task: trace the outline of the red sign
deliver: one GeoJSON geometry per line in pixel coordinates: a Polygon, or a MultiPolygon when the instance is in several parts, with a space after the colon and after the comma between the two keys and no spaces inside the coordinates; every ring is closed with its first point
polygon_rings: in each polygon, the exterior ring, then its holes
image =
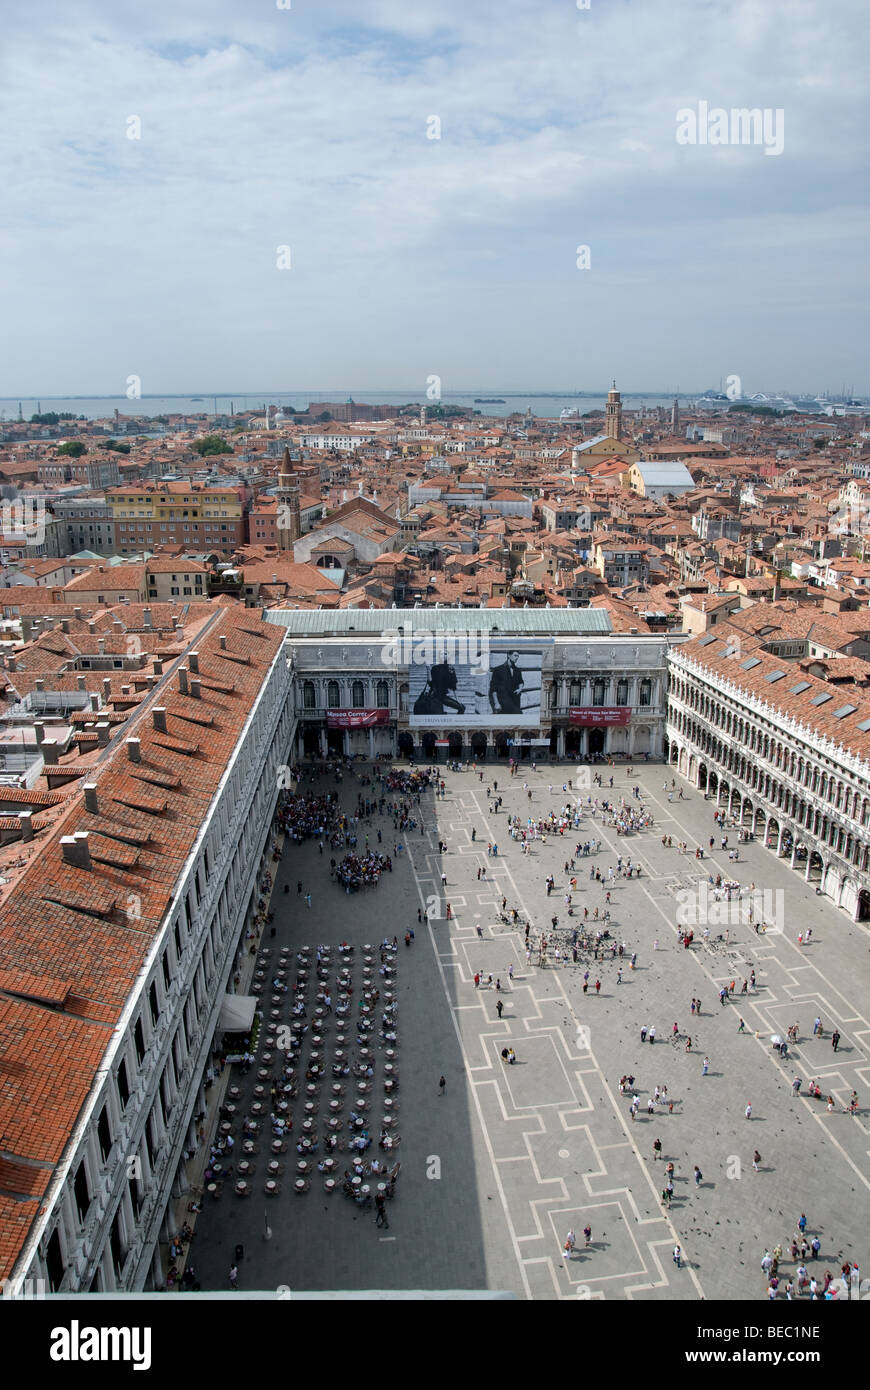
{"type": "Polygon", "coordinates": [[[357,728],[368,728],[388,723],[389,710],[385,709],[353,709],[351,710],[331,710],[327,712],[327,727],[332,728],[348,729],[357,728]]]}
{"type": "Polygon", "coordinates": [[[630,718],[630,707],[600,707],[596,708],[578,707],[571,707],[569,711],[569,720],[572,725],[588,726],[595,725],[628,725],[630,718]]]}

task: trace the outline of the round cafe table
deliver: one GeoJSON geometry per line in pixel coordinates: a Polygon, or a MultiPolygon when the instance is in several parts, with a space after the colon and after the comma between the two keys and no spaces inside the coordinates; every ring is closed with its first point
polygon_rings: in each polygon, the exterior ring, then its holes
{"type": "Polygon", "coordinates": [[[335,1189],[336,1185],[336,1180],[333,1178],[326,1178],[324,1182],[324,1187],[327,1192],[331,1192],[335,1189]]]}
{"type": "Polygon", "coordinates": [[[245,1160],[239,1161],[238,1169],[241,1174],[248,1174],[251,1170],[253,1165],[249,1162],[245,1160]]]}
{"type": "Polygon", "coordinates": [[[272,1151],[276,1153],[283,1152],[284,1150],[284,1145],[283,1140],[277,1139],[272,1142],[272,1151]]]}
{"type": "Polygon", "coordinates": [[[307,1173],[309,1170],[309,1165],[308,1161],[304,1159],[300,1159],[296,1165],[298,1173],[303,1174],[307,1173]]]}
{"type": "Polygon", "coordinates": [[[302,1122],[302,1129],[307,1133],[311,1133],[314,1128],[314,1121],[311,1119],[307,1119],[302,1122]]]}
{"type": "Polygon", "coordinates": [[[343,1089],[340,1083],[337,1082],[332,1085],[331,1089],[334,1095],[341,1095],[343,1089]]]}
{"type": "Polygon", "coordinates": [[[207,1190],[212,1196],[216,1198],[218,1194],[218,1187],[217,1183],[212,1182],[207,1185],[207,1190]]]}
{"type": "Polygon", "coordinates": [[[394,1081],[387,1079],[384,1084],[385,1088],[388,1094],[391,1093],[394,1087],[394,1081]]]}
{"type": "Polygon", "coordinates": [[[335,1166],[335,1160],[331,1158],[327,1158],[323,1160],[323,1165],[326,1172],[331,1172],[335,1166]]]}
{"type": "Polygon", "coordinates": [[[254,1095],[259,1097],[264,1095],[266,1087],[261,1083],[254,1086],[253,1091],[254,1095]]]}
{"type": "Polygon", "coordinates": [[[341,1109],[341,1100],[337,1099],[332,1099],[329,1103],[329,1107],[332,1112],[335,1113],[339,1112],[341,1109]]]}
{"type": "Polygon", "coordinates": [[[287,1101],[280,1101],[277,1106],[278,1112],[284,1113],[288,1111],[289,1105],[287,1101]]]}
{"type": "Polygon", "coordinates": [[[277,1183],[273,1180],[268,1180],[265,1185],[267,1191],[273,1191],[277,1188],[277,1183]]]}
{"type": "Polygon", "coordinates": [[[395,1069],[393,1063],[389,1062],[384,1064],[384,1071],[388,1077],[393,1073],[395,1069]]]}
{"type": "Polygon", "coordinates": [[[235,1192],[242,1194],[247,1191],[247,1183],[243,1180],[239,1180],[235,1186],[235,1192]]]}
{"type": "Polygon", "coordinates": [[[269,1076],[269,1071],[267,1067],[262,1067],[258,1069],[258,1076],[260,1080],[265,1081],[269,1076]]]}
{"type": "Polygon", "coordinates": [[[380,1181],[377,1185],[377,1189],[378,1193],[384,1193],[386,1190],[386,1183],[380,1181]]]}
{"type": "Polygon", "coordinates": [[[386,1059],[393,1059],[396,1054],[395,1049],[391,1048],[387,1048],[385,1052],[386,1059]]]}
{"type": "Polygon", "coordinates": [[[316,1083],[308,1083],[306,1087],[306,1093],[310,1096],[316,1095],[318,1089],[316,1083]]]}
{"type": "Polygon", "coordinates": [[[370,1186],[367,1184],[363,1184],[360,1190],[363,1195],[369,1195],[370,1191],[370,1186]]]}
{"type": "Polygon", "coordinates": [[[316,1109],[316,1103],[312,1101],[306,1101],[304,1104],[304,1108],[307,1114],[312,1114],[316,1109]]]}
{"type": "Polygon", "coordinates": [[[310,1053],[310,1059],[312,1064],[318,1061],[320,1057],[320,1052],[316,1050],[312,1050],[310,1053]]]}
{"type": "Polygon", "coordinates": [[[262,1061],[265,1063],[269,1063],[272,1059],[272,1053],[269,1051],[265,1051],[262,1055],[262,1061]]]}
{"type": "Polygon", "coordinates": [[[356,1188],[360,1188],[362,1185],[362,1180],[359,1176],[355,1176],[351,1181],[353,1186],[356,1188]]]}
{"type": "Polygon", "coordinates": [[[246,1140],[242,1146],[242,1151],[246,1153],[251,1154],[254,1152],[255,1146],[252,1140],[246,1140]]]}
{"type": "Polygon", "coordinates": [[[264,1109],[264,1105],[259,1101],[256,1101],[251,1104],[250,1109],[253,1114],[258,1114],[262,1113],[264,1109]]]}
{"type": "Polygon", "coordinates": [[[333,1116],[326,1121],[326,1125],[330,1130],[334,1130],[340,1127],[341,1123],[340,1119],[336,1116],[333,1116]]]}

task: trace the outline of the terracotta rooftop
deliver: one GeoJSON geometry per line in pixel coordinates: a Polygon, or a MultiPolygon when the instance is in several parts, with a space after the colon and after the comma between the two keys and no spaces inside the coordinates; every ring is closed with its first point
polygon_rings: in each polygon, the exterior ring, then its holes
{"type": "MultiPolygon", "coordinates": [[[[0,1275],[7,1276],[39,1210],[29,1193],[42,1194],[71,1137],[116,1024],[172,900],[174,888],[252,706],[281,645],[283,630],[259,623],[248,611],[215,607],[212,625],[197,639],[202,698],[181,694],[174,675],[133,719],[129,733],[140,740],[140,762],[129,761],[126,743],[96,753],[89,777],[97,786],[97,814],[90,813],[77,789],[0,908],[0,1275]],[[87,831],[90,869],[65,861],[59,838],[87,831]],[[151,705],[165,707],[166,734],[152,727],[151,705]],[[187,716],[212,720],[207,737],[199,738],[187,716]],[[26,1186],[35,1164],[44,1175],[32,1190],[26,1186]],[[127,910],[131,900],[138,904],[135,916],[127,910]]],[[[0,803],[10,807],[51,806],[58,794],[0,788],[0,803]]]]}

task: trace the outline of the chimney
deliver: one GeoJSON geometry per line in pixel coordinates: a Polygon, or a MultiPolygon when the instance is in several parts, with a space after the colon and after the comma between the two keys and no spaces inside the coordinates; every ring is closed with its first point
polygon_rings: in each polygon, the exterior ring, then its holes
{"type": "Polygon", "coordinates": [[[102,680],[103,699],[107,701],[111,698],[111,680],[107,677],[102,680]]]}
{"type": "Polygon", "coordinates": [[[152,712],[153,726],[154,730],[158,731],[165,734],[167,732],[166,717],[166,707],[154,707],[152,712]]]}
{"type": "Polygon", "coordinates": [[[11,672],[16,672],[16,659],[12,654],[6,656],[6,669],[11,672]]]}
{"type": "Polygon", "coordinates": [[[77,674],[77,689],[80,691],[86,691],[86,676],[83,674],[77,674]]]}
{"type": "Polygon", "coordinates": [[[35,681],[35,687],[36,691],[40,693],[44,692],[45,683],[43,678],[37,678],[35,681]]]}
{"type": "Polygon", "coordinates": [[[183,666],[179,668],[179,689],[182,694],[188,694],[188,671],[186,667],[183,666]]]}
{"type": "Polygon", "coordinates": [[[135,737],[131,737],[126,740],[129,761],[136,763],[141,763],[141,747],[140,740],[135,737]]]}
{"type": "Polygon", "coordinates": [[[76,620],[81,620],[82,611],[80,607],[74,607],[74,616],[76,620]]]}
{"type": "Polygon", "coordinates": [[[104,747],[108,746],[110,739],[110,734],[111,726],[109,721],[98,721],[96,727],[99,747],[104,747]]]}
{"type": "Polygon", "coordinates": [[[153,663],[153,671],[156,677],[162,676],[163,672],[163,661],[157,658],[154,658],[153,663]]]}
{"type": "Polygon", "coordinates": [[[94,620],[88,620],[88,629],[89,635],[96,635],[96,624],[94,620]]]}
{"type": "Polygon", "coordinates": [[[128,685],[121,685],[121,696],[129,696],[131,692],[131,687],[128,683],[128,685]]]}
{"type": "Polygon", "coordinates": [[[43,760],[46,765],[56,765],[58,761],[59,744],[53,740],[44,740],[40,746],[40,750],[42,754],[43,760]]]}
{"type": "Polygon", "coordinates": [[[21,837],[23,841],[30,841],[33,839],[32,814],[30,811],[24,811],[19,813],[18,819],[21,831],[21,837]]]}
{"type": "Polygon", "coordinates": [[[86,808],[88,812],[95,815],[99,814],[98,806],[97,785],[93,783],[86,783],[83,787],[86,808]]]}
{"type": "Polygon", "coordinates": [[[183,624],[179,621],[177,621],[175,627],[175,635],[179,637],[183,636],[184,631],[183,624]]]}
{"type": "Polygon", "coordinates": [[[225,635],[221,635],[219,639],[220,645],[220,650],[227,650],[227,639],[225,635]]]}
{"type": "Polygon", "coordinates": [[[45,725],[43,721],[36,721],[34,725],[34,729],[37,746],[41,746],[43,742],[45,730],[45,725]]]}
{"type": "Polygon", "coordinates": [[[190,691],[191,697],[197,699],[201,698],[201,682],[197,679],[193,679],[191,682],[191,687],[190,691]]]}
{"type": "Polygon", "coordinates": [[[105,655],[105,639],[101,636],[98,640],[98,651],[100,655],[105,655]]]}
{"type": "Polygon", "coordinates": [[[67,618],[63,618],[61,621],[62,632],[68,634],[70,630],[69,624],[69,620],[67,618]]]}
{"type": "Polygon", "coordinates": [[[64,862],[71,865],[85,869],[91,869],[91,862],[88,843],[89,837],[88,832],[77,832],[72,836],[63,836],[60,841],[64,862]]]}
{"type": "Polygon", "coordinates": [[[96,712],[100,709],[99,697],[97,693],[91,693],[89,697],[90,705],[91,712],[96,712]]]}
{"type": "Polygon", "coordinates": [[[188,661],[188,665],[191,672],[197,674],[199,673],[198,658],[198,651],[193,651],[189,653],[188,661]]]}

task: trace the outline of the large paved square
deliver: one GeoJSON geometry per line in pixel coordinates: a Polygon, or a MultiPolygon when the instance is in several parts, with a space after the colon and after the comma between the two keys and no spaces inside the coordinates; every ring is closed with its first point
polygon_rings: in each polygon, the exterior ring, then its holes
{"type": "MultiPolygon", "coordinates": [[[[256,1171],[253,1198],[235,1198],[231,1185],[199,1215],[191,1257],[204,1287],[225,1287],[235,1243],[246,1245],[241,1284],[249,1289],[490,1289],[539,1298],[612,1298],[759,1299],[767,1295],[759,1264],[765,1246],[789,1246],[802,1211],[822,1247],[813,1269],[835,1273],[847,1256],[860,1261],[870,1205],[867,1112],[869,1026],[865,1007],[869,936],[760,844],[740,845],[737,865],[722,849],[712,804],[662,766],[602,769],[603,787],[582,788],[580,825],[532,842],[528,855],[508,832],[508,815],[537,820],[575,801],[588,770],[564,764],[511,774],[505,766],[443,774],[447,794],[423,793],[417,826],[378,887],[349,897],[332,883],[316,842],[285,846],[273,893],[276,935],[268,947],[374,942],[416,926],[415,943],[398,951],[398,1124],[402,1167],[386,1230],[342,1194],[326,1195],[316,1169],[310,1191],[296,1198],[290,1181],[269,1201],[256,1171]],[[704,888],[711,873],[782,897],[785,931],[758,935],[748,920],[704,927],[704,888]],[[655,819],[652,828],[621,835],[586,798],[638,804],[635,788],[655,819]],[[611,942],[626,944],[622,958],[582,949],[572,963],[569,931],[601,929],[609,892],[611,942]],[[679,945],[677,910],[689,900],[700,906],[690,950],[679,945]],[[797,1023],[797,1039],[784,1063],[768,1041],[797,1023]],[[634,1073],[637,1116],[618,1082],[634,1073]],[[617,875],[618,856],[641,867],[641,878],[617,875]],[[520,927],[498,919],[503,899],[519,912],[520,927]],[[673,1200],[663,1204],[666,1163],[674,1162],[673,1200]],[[561,1249],[571,1226],[579,1249],[569,1264],[561,1249]],[[804,1095],[812,1079],[835,1107],[804,1095]],[[575,857],[575,845],[600,840],[600,850],[575,857]],[[845,1112],[853,1088],[862,1103],[857,1117],[845,1112]],[[544,967],[537,948],[542,931],[551,937],[544,967]],[[721,1005],[718,990],[734,979],[736,993],[721,1005]],[[656,1043],[641,1042],[641,1026],[656,1027],[656,1043]],[[417,926],[417,908],[431,910],[429,926],[417,926]],[[670,1259],[676,1241],[683,1249],[682,1269],[670,1259]],[[813,1021],[821,1015],[826,1037],[813,1037],[813,1021]],[[504,1047],[515,1048],[516,1065],[501,1061],[504,1047]],[[833,1026],[843,1034],[837,1053],[829,1041],[833,1026]],[[585,1224],[592,1226],[592,1245],[582,1250],[585,1224]],[[496,781],[500,809],[486,793],[496,781]]],[[[390,815],[375,814],[359,828],[389,849],[400,836],[390,815]]],[[[359,768],[338,787],[347,811],[354,811],[368,768],[359,768]]],[[[383,1046],[375,1046],[374,1115],[381,1117],[383,1046]]],[[[297,1157],[292,1146],[283,1161],[291,1180],[297,1157]]],[[[302,789],[332,789],[332,777],[302,789]]]]}

